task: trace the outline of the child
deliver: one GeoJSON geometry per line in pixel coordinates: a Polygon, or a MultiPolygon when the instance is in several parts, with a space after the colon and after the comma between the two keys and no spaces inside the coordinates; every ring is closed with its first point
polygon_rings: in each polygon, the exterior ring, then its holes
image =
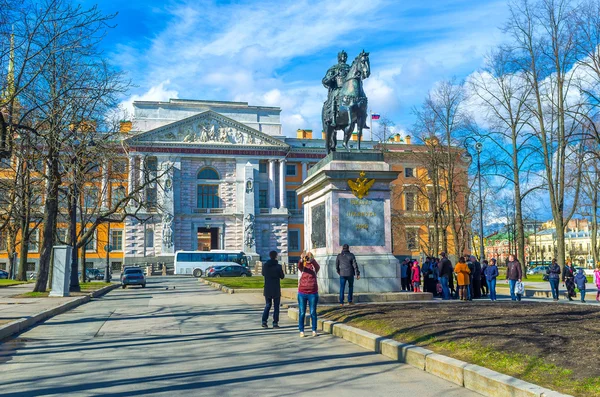
{"type": "Polygon", "coordinates": [[[594,273],[594,281],[598,290],[596,298],[597,301],[600,301],[600,263],[595,270],[594,273]]]}
{"type": "Polygon", "coordinates": [[[418,263],[418,261],[414,261],[414,263],[412,269],[412,274],[413,292],[422,292],[420,291],[421,279],[421,272],[418,263]]]}
{"type": "Polygon", "coordinates": [[[586,285],[587,280],[585,275],[583,271],[583,269],[579,269],[577,273],[574,278],[574,281],[580,291],[580,296],[582,304],[583,303],[585,303],[585,299],[586,285]]]}

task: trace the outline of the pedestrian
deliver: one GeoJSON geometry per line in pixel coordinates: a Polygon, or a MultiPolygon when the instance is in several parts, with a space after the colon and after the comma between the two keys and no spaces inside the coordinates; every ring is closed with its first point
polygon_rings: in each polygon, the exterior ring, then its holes
{"type": "Polygon", "coordinates": [[[340,278],[340,285],[339,302],[342,307],[344,303],[344,296],[346,283],[348,283],[348,302],[351,306],[353,303],[353,293],[354,277],[356,274],[357,280],[360,280],[360,273],[355,256],[355,255],[350,252],[348,244],[344,244],[341,253],[337,255],[336,264],[336,271],[340,278]]]}
{"type": "Polygon", "coordinates": [[[481,295],[485,297],[489,295],[489,287],[487,283],[486,274],[485,276],[485,271],[489,264],[490,263],[486,260],[482,260],[481,273],[481,295]]]}
{"type": "Polygon", "coordinates": [[[585,303],[586,286],[587,280],[587,279],[582,268],[578,269],[577,273],[574,278],[574,281],[580,293],[580,302],[585,303]]]}
{"type": "Polygon", "coordinates": [[[444,300],[450,300],[450,293],[449,284],[453,277],[453,269],[452,264],[446,256],[446,252],[440,252],[441,259],[438,265],[439,271],[440,283],[442,287],[442,296],[444,300]]]}
{"type": "Polygon", "coordinates": [[[418,262],[416,259],[413,263],[412,270],[412,277],[413,291],[416,292],[421,292],[420,288],[421,286],[421,270],[419,267],[418,262]]]}
{"type": "Polygon", "coordinates": [[[484,269],[485,277],[484,275],[488,288],[488,290],[491,301],[497,301],[496,292],[496,280],[499,274],[495,259],[491,259],[490,264],[484,269]]]}
{"type": "Polygon", "coordinates": [[[317,306],[319,298],[318,292],[317,275],[320,268],[319,264],[315,260],[313,254],[309,252],[305,254],[304,251],[298,264],[298,269],[301,273],[298,290],[299,316],[299,325],[300,337],[305,337],[304,331],[306,307],[308,301],[311,320],[312,334],[313,338],[317,336],[317,306]]]}
{"type": "Polygon", "coordinates": [[[471,255],[470,260],[473,265],[472,276],[472,298],[477,299],[481,299],[481,285],[482,269],[480,263],[475,256],[471,255]]]}
{"type": "Polygon", "coordinates": [[[262,328],[268,328],[268,324],[267,324],[271,308],[273,305],[273,328],[279,328],[278,324],[279,318],[281,294],[280,280],[285,278],[282,266],[277,262],[277,252],[272,250],[269,254],[270,259],[265,262],[262,267],[262,274],[264,278],[264,285],[263,294],[265,298],[265,306],[262,317],[262,328]]]}
{"type": "Polygon", "coordinates": [[[563,269],[562,276],[562,280],[564,283],[567,290],[567,296],[569,301],[574,300],[571,298],[576,297],[575,288],[574,275],[575,277],[575,270],[570,260],[569,260],[563,269]]]}
{"type": "Polygon", "coordinates": [[[600,301],[600,264],[598,264],[596,269],[594,271],[594,281],[598,291],[597,292],[596,301],[600,301]]]}
{"type": "Polygon", "coordinates": [[[471,272],[468,266],[464,257],[461,257],[458,262],[454,270],[455,275],[456,273],[457,279],[458,289],[461,302],[469,299],[468,295],[468,290],[467,288],[470,283],[470,276],[469,278],[471,272]]]}
{"type": "Polygon", "coordinates": [[[410,282],[409,277],[409,260],[405,259],[401,265],[401,285],[402,291],[409,291],[409,286],[410,282]]]}
{"type": "Polygon", "coordinates": [[[520,262],[511,254],[508,258],[506,278],[509,282],[509,286],[510,290],[511,300],[516,301],[521,301],[521,294],[515,293],[515,289],[517,282],[521,282],[522,278],[522,270],[520,262]]]}
{"type": "Polygon", "coordinates": [[[421,272],[423,280],[423,292],[429,292],[435,295],[435,285],[430,281],[434,281],[434,277],[432,259],[433,258],[427,257],[421,269],[421,272]]]}
{"type": "Polygon", "coordinates": [[[558,301],[560,296],[559,287],[561,272],[560,267],[554,257],[550,266],[546,271],[551,288],[552,296],[554,301],[558,301]]]}

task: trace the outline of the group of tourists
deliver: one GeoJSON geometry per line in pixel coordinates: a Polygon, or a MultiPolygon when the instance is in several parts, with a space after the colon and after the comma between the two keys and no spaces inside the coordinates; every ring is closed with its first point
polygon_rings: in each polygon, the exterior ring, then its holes
{"type": "MultiPolygon", "coordinates": [[[[496,284],[499,273],[495,258],[479,262],[474,255],[461,256],[454,267],[444,251],[439,258],[427,257],[420,267],[418,260],[406,259],[400,265],[401,283],[401,291],[421,292],[421,285],[424,292],[429,292],[445,300],[456,299],[463,301],[487,297],[492,301],[497,301],[496,284]]],[[[300,337],[304,337],[305,315],[308,304],[313,336],[317,336],[317,306],[319,299],[317,277],[320,267],[311,252],[303,252],[298,263],[299,278],[297,300],[298,298],[300,337]]],[[[285,277],[282,267],[277,260],[277,252],[270,251],[270,259],[263,264],[262,273],[265,279],[264,289],[265,305],[262,317],[262,328],[268,328],[268,318],[273,306],[273,328],[278,328],[280,299],[281,295],[280,280],[285,277]]],[[[576,270],[570,260],[562,270],[554,258],[544,277],[550,282],[554,302],[559,300],[559,285],[561,278],[566,288],[568,300],[573,300],[578,290],[580,294],[581,302],[585,302],[587,279],[582,269],[576,270]]],[[[360,272],[355,255],[351,253],[348,245],[344,244],[341,252],[336,258],[336,271],[339,276],[340,283],[339,304],[344,305],[346,283],[348,286],[348,304],[353,305],[353,294],[355,277],[360,281],[360,272]]],[[[511,300],[520,302],[524,292],[522,265],[514,255],[509,255],[506,267],[506,279],[509,285],[511,300]]],[[[600,302],[600,264],[594,272],[594,282],[598,289],[596,300],[600,302]]]]}
{"type": "MultiPolygon", "coordinates": [[[[582,268],[575,269],[570,259],[565,265],[562,270],[555,259],[553,259],[551,264],[548,268],[544,277],[550,283],[553,300],[558,302],[560,294],[559,287],[561,278],[567,291],[567,297],[570,302],[577,296],[577,290],[580,294],[580,302],[585,303],[585,299],[587,287],[587,278],[582,268]]],[[[596,286],[598,290],[595,300],[600,302],[600,264],[593,272],[593,282],[596,286]]]]}

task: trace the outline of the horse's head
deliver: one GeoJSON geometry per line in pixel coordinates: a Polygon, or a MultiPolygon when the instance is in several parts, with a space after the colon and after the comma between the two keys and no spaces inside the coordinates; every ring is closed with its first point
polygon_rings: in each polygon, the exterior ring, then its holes
{"type": "Polygon", "coordinates": [[[355,61],[357,64],[358,70],[361,74],[361,78],[364,79],[368,78],[370,75],[370,66],[369,53],[363,50],[357,57],[355,61]]]}

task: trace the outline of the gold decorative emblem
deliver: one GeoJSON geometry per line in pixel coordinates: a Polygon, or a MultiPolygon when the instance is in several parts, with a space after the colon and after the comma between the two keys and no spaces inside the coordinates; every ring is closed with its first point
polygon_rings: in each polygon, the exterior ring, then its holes
{"type": "Polygon", "coordinates": [[[373,185],[376,179],[368,180],[365,176],[366,174],[363,170],[359,175],[356,181],[348,180],[348,186],[352,189],[353,193],[358,199],[362,199],[368,195],[369,190],[373,185]]]}

